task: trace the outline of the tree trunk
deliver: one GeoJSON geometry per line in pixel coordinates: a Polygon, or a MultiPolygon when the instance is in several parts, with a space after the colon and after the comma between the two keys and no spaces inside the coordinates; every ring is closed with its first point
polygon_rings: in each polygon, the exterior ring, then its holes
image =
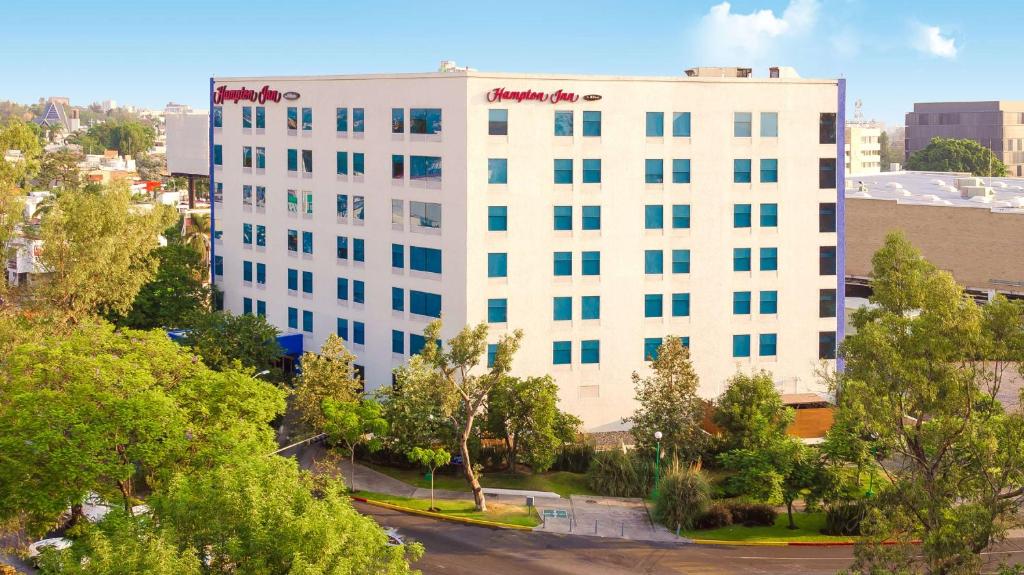
{"type": "Polygon", "coordinates": [[[786,504],[787,508],[788,521],[789,523],[788,528],[793,530],[798,529],[794,521],[793,512],[793,500],[787,500],[786,504]]]}
{"type": "Polygon", "coordinates": [[[128,515],[131,515],[131,479],[124,481],[118,480],[117,484],[123,498],[123,504],[125,511],[128,515]]]}
{"type": "Polygon", "coordinates": [[[195,208],[195,180],[194,176],[188,175],[188,206],[190,210],[195,208]]]}
{"type": "Polygon", "coordinates": [[[355,480],[354,457],[354,446],[350,446],[350,471],[351,475],[350,480],[350,488],[352,492],[356,492],[355,484],[355,480]]]}
{"type": "Polygon", "coordinates": [[[460,451],[463,461],[463,467],[464,475],[472,490],[477,511],[487,512],[485,497],[480,484],[473,469],[468,449],[468,440],[471,432],[475,414],[471,413],[467,413],[465,424],[460,436],[460,451]]]}
{"type": "Polygon", "coordinates": [[[511,473],[515,473],[515,444],[513,440],[507,435],[505,439],[506,449],[506,459],[508,464],[507,467],[511,473]]]}
{"type": "Polygon", "coordinates": [[[434,475],[436,471],[436,468],[431,468],[431,496],[430,511],[435,511],[434,496],[434,475]]]}

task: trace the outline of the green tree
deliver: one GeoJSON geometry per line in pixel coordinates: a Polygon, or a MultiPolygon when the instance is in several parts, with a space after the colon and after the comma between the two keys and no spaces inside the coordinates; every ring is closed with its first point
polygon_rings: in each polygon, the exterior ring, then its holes
{"type": "Polygon", "coordinates": [[[200,254],[204,272],[201,278],[204,282],[209,278],[210,258],[210,244],[211,224],[209,215],[199,214],[189,214],[184,224],[184,232],[181,236],[181,241],[186,245],[191,247],[200,254]]]}
{"type": "Polygon", "coordinates": [[[663,435],[662,442],[667,452],[686,461],[693,461],[699,458],[708,444],[708,435],[701,426],[705,413],[706,403],[698,396],[699,380],[693,369],[688,350],[677,337],[668,336],[658,349],[657,358],[650,364],[654,374],[643,379],[635,371],[632,375],[638,406],[631,417],[624,419],[624,423],[632,423],[631,433],[638,449],[653,451],[656,443],[654,432],[661,431],[663,435]]]}
{"type": "Polygon", "coordinates": [[[325,413],[325,400],[331,399],[346,402],[357,401],[361,384],[355,377],[353,365],[355,358],[346,348],[342,339],[335,334],[330,334],[318,353],[307,352],[302,355],[300,362],[302,369],[301,373],[297,378],[295,393],[292,399],[292,406],[302,422],[315,432],[324,432],[327,424],[325,413]]]}
{"type": "Polygon", "coordinates": [[[118,324],[136,329],[167,328],[179,328],[184,326],[188,318],[197,312],[207,309],[210,295],[208,290],[199,279],[203,271],[199,254],[187,246],[172,244],[157,248],[154,252],[159,260],[159,265],[155,277],[141,287],[128,313],[122,317],[114,318],[118,324]]]}
{"type": "Polygon", "coordinates": [[[114,149],[122,156],[137,156],[152,148],[156,135],[155,129],[150,125],[134,119],[112,119],[93,125],[79,141],[87,153],[102,153],[104,149],[114,149]],[[97,150],[98,146],[103,148],[97,150]]]}
{"type": "Polygon", "coordinates": [[[774,443],[777,437],[782,436],[795,417],[793,410],[783,404],[781,397],[775,388],[771,374],[764,370],[751,375],[738,373],[729,382],[727,389],[717,401],[716,408],[713,415],[713,421],[722,431],[722,450],[747,449],[756,450],[774,443]]]}
{"type": "Polygon", "coordinates": [[[490,433],[504,441],[506,449],[505,453],[509,469],[514,473],[517,460],[521,456],[534,471],[543,472],[550,468],[554,462],[558,448],[565,443],[572,441],[578,433],[580,424],[579,419],[567,414],[561,414],[557,408],[558,396],[558,386],[550,376],[520,378],[508,376],[501,379],[490,392],[487,404],[487,428],[490,433]]]}
{"type": "Polygon", "coordinates": [[[433,373],[422,356],[417,354],[409,358],[408,362],[394,369],[395,385],[378,389],[375,395],[381,399],[385,417],[389,421],[388,447],[396,453],[406,453],[415,448],[427,445],[440,445],[452,450],[458,449],[458,428],[457,417],[449,417],[452,407],[444,405],[451,397],[443,388],[436,386],[433,373]]]}
{"type": "Polygon", "coordinates": [[[350,459],[350,486],[352,491],[356,491],[354,459],[357,445],[365,445],[371,451],[378,451],[383,445],[382,438],[387,434],[388,422],[383,417],[381,405],[373,399],[365,399],[358,401],[344,401],[327,397],[323,402],[324,428],[331,442],[343,444],[350,459]]]}
{"type": "Polygon", "coordinates": [[[61,310],[72,323],[92,314],[124,314],[128,312],[141,287],[154,277],[159,263],[154,251],[158,246],[158,236],[171,222],[174,210],[159,207],[151,211],[140,211],[131,202],[130,193],[126,186],[113,186],[99,195],[83,190],[66,190],[57,197],[52,208],[42,219],[40,233],[44,245],[40,261],[50,277],[37,292],[45,306],[61,310]]]}
{"type": "Polygon", "coordinates": [[[136,158],[136,169],[142,179],[149,180],[160,181],[166,171],[166,165],[165,156],[161,155],[145,153],[140,153],[136,158]]]}
{"type": "Polygon", "coordinates": [[[230,369],[237,364],[245,368],[257,371],[272,370],[274,362],[282,356],[283,351],[277,341],[278,330],[261,316],[250,314],[236,315],[223,311],[201,311],[188,317],[188,330],[182,339],[182,343],[191,348],[202,357],[204,363],[214,369],[220,371],[230,369]]]}
{"type": "Polygon", "coordinates": [[[977,572],[981,564],[980,553],[1019,523],[1018,510],[1024,490],[1024,417],[1019,410],[1006,411],[995,398],[1002,381],[1001,362],[1019,362],[1023,356],[1020,344],[1024,323],[1019,305],[998,297],[982,311],[948,273],[935,268],[900,234],[893,233],[873,258],[872,307],[859,310],[851,318],[856,331],[845,338],[840,350],[847,363],[839,382],[839,418],[860,417],[860,427],[853,427],[848,442],[869,441],[872,452],[888,454],[881,469],[888,479],[862,529],[870,538],[857,548],[854,568],[865,573],[896,563],[917,571],[915,554],[922,555],[925,572],[937,574],[977,572]],[[921,539],[921,546],[884,547],[884,539],[903,541],[921,539]]]}
{"type": "Polygon", "coordinates": [[[973,140],[967,139],[956,139],[936,137],[924,148],[913,153],[906,162],[906,169],[923,171],[960,172],[968,172],[976,176],[1006,176],[1006,166],[995,155],[992,151],[973,140]]]}
{"type": "Polygon", "coordinates": [[[0,185],[0,190],[8,190],[14,187],[21,187],[38,173],[39,167],[39,161],[43,151],[37,127],[33,124],[14,118],[9,118],[0,128],[0,185]],[[17,150],[21,152],[21,158],[14,161],[7,161],[4,156],[8,150],[17,150]]]}
{"type": "Polygon", "coordinates": [[[77,188],[81,186],[82,182],[81,174],[78,165],[83,159],[82,154],[70,148],[63,147],[55,151],[43,154],[38,174],[35,179],[46,188],[77,188]]]}
{"type": "Polygon", "coordinates": [[[510,335],[502,336],[497,343],[492,366],[485,371],[477,370],[487,353],[488,326],[484,322],[474,327],[465,327],[447,342],[447,346],[440,346],[441,322],[436,320],[428,325],[424,332],[426,344],[421,352],[424,362],[417,364],[427,369],[426,378],[433,380],[438,389],[443,391],[444,397],[441,403],[446,417],[459,427],[458,441],[464,475],[473,492],[477,511],[486,511],[486,500],[471,459],[469,445],[477,416],[485,406],[489,394],[507,374],[511,366],[512,358],[520,343],[522,333],[519,329],[510,335]]]}
{"type": "Polygon", "coordinates": [[[431,501],[429,511],[439,510],[434,506],[434,476],[437,469],[449,464],[451,460],[451,454],[443,448],[424,448],[416,447],[407,453],[409,461],[420,464],[428,469],[431,477],[431,501]]]}

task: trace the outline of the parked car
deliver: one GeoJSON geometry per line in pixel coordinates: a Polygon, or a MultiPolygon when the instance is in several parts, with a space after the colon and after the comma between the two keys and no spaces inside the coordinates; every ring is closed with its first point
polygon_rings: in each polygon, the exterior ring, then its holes
{"type": "Polygon", "coordinates": [[[72,545],[72,541],[66,538],[60,537],[55,538],[49,538],[38,541],[29,545],[27,556],[34,564],[43,550],[51,548],[59,551],[68,548],[72,545]]]}

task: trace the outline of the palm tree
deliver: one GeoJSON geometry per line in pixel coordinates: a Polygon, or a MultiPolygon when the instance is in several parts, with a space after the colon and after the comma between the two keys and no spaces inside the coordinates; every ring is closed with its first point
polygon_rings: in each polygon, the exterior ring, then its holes
{"type": "Polygon", "coordinates": [[[209,272],[211,241],[210,216],[206,214],[189,213],[183,218],[182,243],[193,248],[200,254],[202,266],[200,279],[205,282],[208,278],[209,272]]]}

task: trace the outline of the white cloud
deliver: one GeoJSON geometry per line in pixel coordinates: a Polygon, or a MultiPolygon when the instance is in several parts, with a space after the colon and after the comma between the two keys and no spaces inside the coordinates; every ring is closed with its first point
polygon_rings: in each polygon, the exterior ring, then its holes
{"type": "Polygon", "coordinates": [[[958,50],[954,38],[943,36],[941,29],[937,26],[930,26],[918,24],[916,26],[917,30],[914,36],[914,47],[918,50],[924,53],[935,56],[950,59],[955,58],[958,50]]]}
{"type": "Polygon", "coordinates": [[[746,65],[772,57],[782,39],[798,35],[812,28],[817,19],[820,4],[818,0],[791,0],[779,17],[770,9],[755,10],[749,13],[734,13],[728,0],[713,6],[701,20],[697,36],[702,59],[701,65],[727,64],[734,65],[746,65]]]}

